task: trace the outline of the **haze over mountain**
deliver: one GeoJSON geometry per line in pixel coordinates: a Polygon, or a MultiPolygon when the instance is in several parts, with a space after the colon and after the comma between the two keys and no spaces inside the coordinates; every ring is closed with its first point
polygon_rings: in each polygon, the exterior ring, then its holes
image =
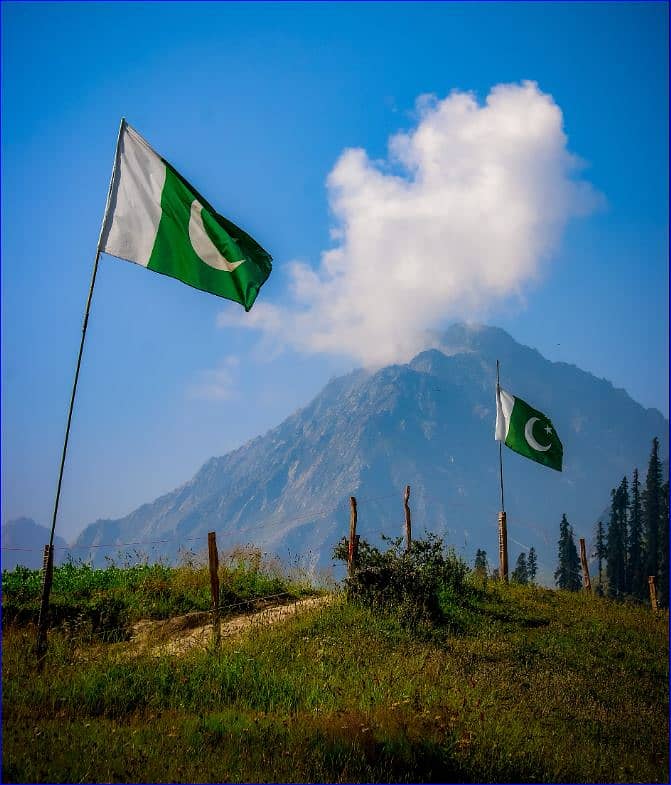
{"type": "MultiPolygon", "coordinates": [[[[37,523],[32,518],[20,517],[9,521],[2,525],[1,531],[2,549],[2,569],[11,570],[20,565],[33,569],[41,568],[43,556],[43,546],[49,543],[50,529],[37,523]]],[[[55,534],[54,539],[54,563],[61,563],[66,557],[66,550],[67,544],[64,539],[55,534]]]]}
{"type": "Polygon", "coordinates": [[[376,541],[381,533],[395,536],[401,533],[403,488],[410,483],[414,534],[420,537],[425,529],[442,535],[470,560],[477,547],[485,548],[494,564],[497,550],[497,513],[500,508],[498,446],[493,438],[495,414],[494,388],[496,359],[501,361],[501,385],[550,416],[564,444],[564,472],[556,473],[504,449],[504,477],[511,564],[520,548],[534,545],[539,555],[540,575],[549,581],[555,565],[559,520],[565,511],[578,536],[589,536],[611,488],[635,466],[646,467],[652,437],[659,436],[662,455],[668,456],[668,422],[657,410],[644,408],[608,382],[566,363],[552,363],[499,328],[458,324],[444,332],[437,348],[421,352],[409,364],[388,366],[375,372],[359,370],[330,381],[312,402],[266,434],[221,457],[211,458],[186,484],[117,520],[99,520],[87,527],[76,540],[77,552],[100,563],[112,550],[91,545],[167,540],[144,548],[151,555],[175,556],[179,548],[203,549],[207,531],[217,530],[220,549],[251,542],[286,559],[297,555],[322,566],[330,563],[331,547],[348,531],[349,495],[358,496],[360,536],[376,541]]]}

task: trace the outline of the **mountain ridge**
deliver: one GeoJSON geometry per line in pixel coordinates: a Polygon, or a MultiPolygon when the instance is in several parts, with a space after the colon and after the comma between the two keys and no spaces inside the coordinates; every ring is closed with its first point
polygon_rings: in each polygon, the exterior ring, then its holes
{"type": "MultiPolygon", "coordinates": [[[[98,519],[81,533],[74,544],[100,561],[94,547],[103,543],[173,538],[184,543],[211,530],[227,532],[230,544],[249,540],[262,547],[306,556],[311,563],[328,564],[331,546],[346,532],[347,504],[350,495],[374,498],[412,486],[411,504],[418,534],[423,526],[443,534],[465,552],[488,545],[494,554],[491,529],[498,507],[498,456],[493,441],[495,361],[501,359],[501,385],[551,415],[565,446],[568,470],[560,476],[506,452],[504,471],[511,508],[509,520],[526,517],[527,535],[538,529],[549,543],[563,511],[588,520],[590,528],[616,478],[640,461],[654,435],[659,435],[666,455],[668,423],[656,409],[645,409],[622,390],[568,363],[550,363],[536,349],[519,344],[501,328],[455,325],[442,334],[441,347],[423,350],[407,363],[387,366],[374,371],[359,369],[328,381],[320,393],[276,426],[226,454],[208,459],[190,480],[119,519],[98,519]],[[610,463],[614,476],[595,468],[601,495],[597,503],[589,489],[589,466],[610,463]],[[526,504],[516,484],[520,479],[537,485],[526,504]],[[546,498],[552,499],[552,523],[547,519],[546,498]],[[584,495],[582,511],[574,496],[584,495]],[[601,449],[590,444],[590,439],[606,445],[601,449]]],[[[394,512],[366,502],[360,509],[361,535],[401,532],[401,502],[394,512]]],[[[550,560],[550,548],[531,542],[550,560]]],[[[161,552],[173,558],[177,551],[170,547],[161,552]]]]}
{"type": "MultiPolygon", "coordinates": [[[[23,516],[8,521],[1,526],[2,553],[2,569],[11,570],[20,565],[32,569],[37,569],[42,567],[44,545],[48,544],[50,536],[50,529],[37,523],[31,518],[23,516]]],[[[67,558],[67,542],[55,533],[54,540],[54,563],[59,564],[67,558]]]]}

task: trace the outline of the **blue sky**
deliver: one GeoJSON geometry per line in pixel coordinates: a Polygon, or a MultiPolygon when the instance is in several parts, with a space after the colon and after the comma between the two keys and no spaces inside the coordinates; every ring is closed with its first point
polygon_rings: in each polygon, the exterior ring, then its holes
{"type": "MultiPolygon", "coordinates": [[[[463,315],[501,326],[551,359],[573,363],[626,389],[638,401],[668,414],[668,5],[660,3],[287,4],[145,3],[2,3],[2,521],[24,514],[49,523],[83,311],[121,115],[133,125],[225,215],[245,228],[274,255],[275,268],[258,301],[276,307],[281,320],[249,331],[241,308],[104,255],[95,291],[66,468],[58,532],[67,539],[96,517],[116,517],[187,480],[208,457],[222,454],[275,425],[318,392],[327,379],[367,360],[351,348],[318,350],[319,313],[301,322],[291,286],[305,270],[319,270],[322,252],[340,244],[345,265],[349,246],[330,231],[354,216],[336,208],[325,183],[348,147],[365,149],[369,177],[411,176],[387,156],[389,138],[429,122],[415,106],[419,95],[434,94],[439,105],[455,91],[471,92],[481,108],[494,87],[535,81],[534,101],[548,96],[562,120],[566,149],[583,161],[570,177],[589,185],[595,198],[583,215],[548,215],[562,225],[534,275],[521,275],[503,297],[485,296],[467,308],[433,300],[445,324],[463,315]]],[[[539,159],[531,155],[515,174],[524,178],[539,159]]],[[[427,325],[408,324],[408,330],[441,327],[441,318],[427,325]]],[[[327,324],[334,345],[341,325],[327,324]]],[[[384,305],[371,295],[371,314],[384,305]]]]}

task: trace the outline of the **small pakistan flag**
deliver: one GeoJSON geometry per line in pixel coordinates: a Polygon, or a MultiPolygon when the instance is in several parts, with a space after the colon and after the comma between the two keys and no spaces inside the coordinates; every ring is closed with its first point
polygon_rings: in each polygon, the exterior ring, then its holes
{"type": "Polygon", "coordinates": [[[558,471],[562,471],[563,447],[551,421],[547,416],[534,409],[521,399],[510,394],[497,386],[497,411],[495,439],[503,442],[511,449],[524,456],[558,471]]]}
{"type": "Polygon", "coordinates": [[[272,258],[255,240],[234,224],[217,213],[202,196],[129,125],[122,120],[113,175],[100,245],[102,251],[175,278],[191,286],[240,303],[247,312],[251,309],[259,290],[270,274],[272,258]]]}

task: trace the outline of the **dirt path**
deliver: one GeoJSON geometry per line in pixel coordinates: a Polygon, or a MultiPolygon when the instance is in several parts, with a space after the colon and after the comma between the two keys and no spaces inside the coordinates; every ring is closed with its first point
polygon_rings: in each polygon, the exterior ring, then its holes
{"type": "MultiPolygon", "coordinates": [[[[212,626],[210,612],[198,612],[159,621],[143,620],[134,625],[131,641],[139,650],[156,656],[164,654],[180,655],[192,650],[205,648],[212,640],[212,626]]],[[[288,604],[271,606],[259,611],[247,613],[221,622],[221,639],[240,634],[253,628],[277,623],[289,617],[333,601],[333,594],[294,601],[288,604]]]]}

